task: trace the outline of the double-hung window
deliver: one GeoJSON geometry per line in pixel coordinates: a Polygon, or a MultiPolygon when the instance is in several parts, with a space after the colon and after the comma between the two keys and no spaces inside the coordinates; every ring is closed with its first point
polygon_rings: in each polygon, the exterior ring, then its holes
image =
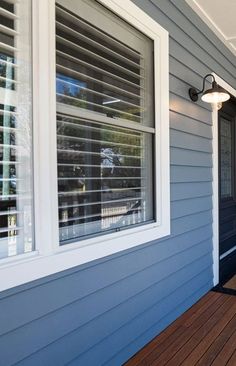
{"type": "Polygon", "coordinates": [[[155,217],[154,207],[153,158],[155,131],[154,125],[153,62],[153,41],[94,1],[76,1],[58,0],[56,12],[56,51],[57,121],[58,198],[60,244],[63,244],[88,237],[125,229],[153,221],[155,217]]]}
{"type": "Polygon", "coordinates": [[[22,1],[0,1],[0,71],[0,132],[1,136],[0,147],[0,210],[0,258],[6,258],[0,269],[11,279],[7,283],[0,283],[0,290],[82,264],[168,235],[170,230],[169,167],[168,66],[168,33],[129,0],[42,0],[38,2],[22,1]]]}

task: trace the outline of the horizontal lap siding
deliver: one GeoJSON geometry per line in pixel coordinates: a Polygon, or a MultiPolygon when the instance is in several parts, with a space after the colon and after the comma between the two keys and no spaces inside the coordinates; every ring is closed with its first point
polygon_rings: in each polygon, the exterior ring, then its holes
{"type": "Polygon", "coordinates": [[[182,0],[135,0],[133,1],[170,32],[170,129],[171,195],[171,236],[94,262],[0,294],[0,366],[6,366],[16,364],[23,366],[29,365],[78,365],[83,366],[120,365],[188,308],[212,287],[212,125],[210,107],[202,102],[195,104],[188,99],[188,89],[192,85],[200,88],[204,74],[213,71],[217,73],[232,85],[236,87],[236,80],[232,78],[236,73],[235,59],[230,53],[182,0]]]}
{"type": "MultiPolygon", "coordinates": [[[[3,349],[1,355],[1,361],[10,359],[12,363],[27,356],[29,351],[23,344],[30,345],[31,353],[45,346],[47,348],[40,351],[40,358],[43,366],[49,358],[52,365],[58,365],[59,360],[65,357],[73,357],[72,350],[69,355],[64,355],[68,342],[64,343],[64,336],[69,337],[71,345],[78,345],[80,352],[84,352],[88,347],[90,347],[128,323],[132,323],[135,318],[138,323],[139,315],[144,312],[146,314],[157,303],[163,303],[157,298],[161,290],[161,299],[167,303],[169,291],[173,292],[178,284],[189,280],[187,275],[191,272],[191,276],[198,274],[198,267],[210,270],[211,262],[210,258],[203,257],[211,250],[210,240],[208,239],[192,249],[194,256],[202,259],[193,267],[194,264],[189,264],[189,256],[190,252],[185,251],[177,257],[173,256],[167,260],[146,269],[142,272],[130,277],[124,281],[112,285],[112,288],[106,288],[101,290],[90,296],[75,302],[64,308],[53,312],[31,323],[19,328],[5,336],[2,342],[3,349]],[[17,344],[13,352],[5,347],[10,341],[17,344]],[[114,295],[108,298],[107,293],[110,289],[114,295]],[[47,345],[54,343],[53,348],[47,345]],[[48,323],[55,326],[48,327],[48,323]],[[178,262],[175,270],[175,261],[178,262]],[[38,338],[33,338],[36,333],[38,338]],[[83,313],[83,317],[77,315],[83,313]],[[58,352],[54,351],[58,346],[58,352]],[[96,337],[92,336],[96,333],[96,337]]],[[[78,348],[74,347],[74,352],[78,352],[78,348]]]]}

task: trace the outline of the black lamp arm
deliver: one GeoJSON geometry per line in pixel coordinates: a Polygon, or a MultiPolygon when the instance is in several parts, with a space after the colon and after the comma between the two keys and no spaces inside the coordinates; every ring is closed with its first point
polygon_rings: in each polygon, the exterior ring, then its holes
{"type": "Polygon", "coordinates": [[[195,102],[198,100],[198,96],[199,94],[203,93],[203,92],[205,88],[205,82],[208,77],[212,77],[213,81],[212,82],[212,87],[216,86],[216,83],[214,75],[210,74],[207,74],[203,79],[203,87],[201,91],[199,91],[195,88],[193,88],[193,87],[189,89],[189,95],[191,100],[195,102]]]}
{"type": "Polygon", "coordinates": [[[215,79],[214,75],[210,74],[207,74],[203,79],[203,85],[202,90],[196,93],[197,95],[203,93],[203,92],[205,88],[205,84],[206,80],[209,76],[213,78],[213,83],[217,82],[215,80],[215,79]]]}

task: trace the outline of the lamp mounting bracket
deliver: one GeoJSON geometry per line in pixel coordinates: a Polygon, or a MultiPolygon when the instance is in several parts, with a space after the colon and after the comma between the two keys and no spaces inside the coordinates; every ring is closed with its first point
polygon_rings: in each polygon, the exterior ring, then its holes
{"type": "Polygon", "coordinates": [[[205,88],[205,82],[208,77],[212,77],[213,81],[212,83],[212,87],[215,87],[216,85],[216,83],[214,75],[210,74],[207,74],[203,79],[203,85],[202,90],[198,91],[199,90],[193,87],[189,89],[189,96],[192,101],[197,102],[198,100],[198,95],[202,93],[203,93],[203,92],[205,88]]]}

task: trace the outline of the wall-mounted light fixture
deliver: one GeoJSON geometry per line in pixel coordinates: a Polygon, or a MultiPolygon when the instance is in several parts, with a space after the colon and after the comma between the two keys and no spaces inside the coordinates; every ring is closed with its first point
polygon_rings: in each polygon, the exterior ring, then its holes
{"type": "Polygon", "coordinates": [[[198,98],[199,94],[202,94],[201,98],[204,102],[209,103],[221,105],[219,104],[230,99],[230,94],[223,88],[216,83],[214,75],[210,74],[207,74],[203,79],[203,87],[201,91],[199,91],[195,88],[193,88],[193,87],[189,89],[189,95],[191,100],[195,102],[199,99],[198,98]],[[212,86],[211,88],[204,91],[205,87],[205,82],[208,77],[212,77],[213,81],[212,82],[212,86]]]}

